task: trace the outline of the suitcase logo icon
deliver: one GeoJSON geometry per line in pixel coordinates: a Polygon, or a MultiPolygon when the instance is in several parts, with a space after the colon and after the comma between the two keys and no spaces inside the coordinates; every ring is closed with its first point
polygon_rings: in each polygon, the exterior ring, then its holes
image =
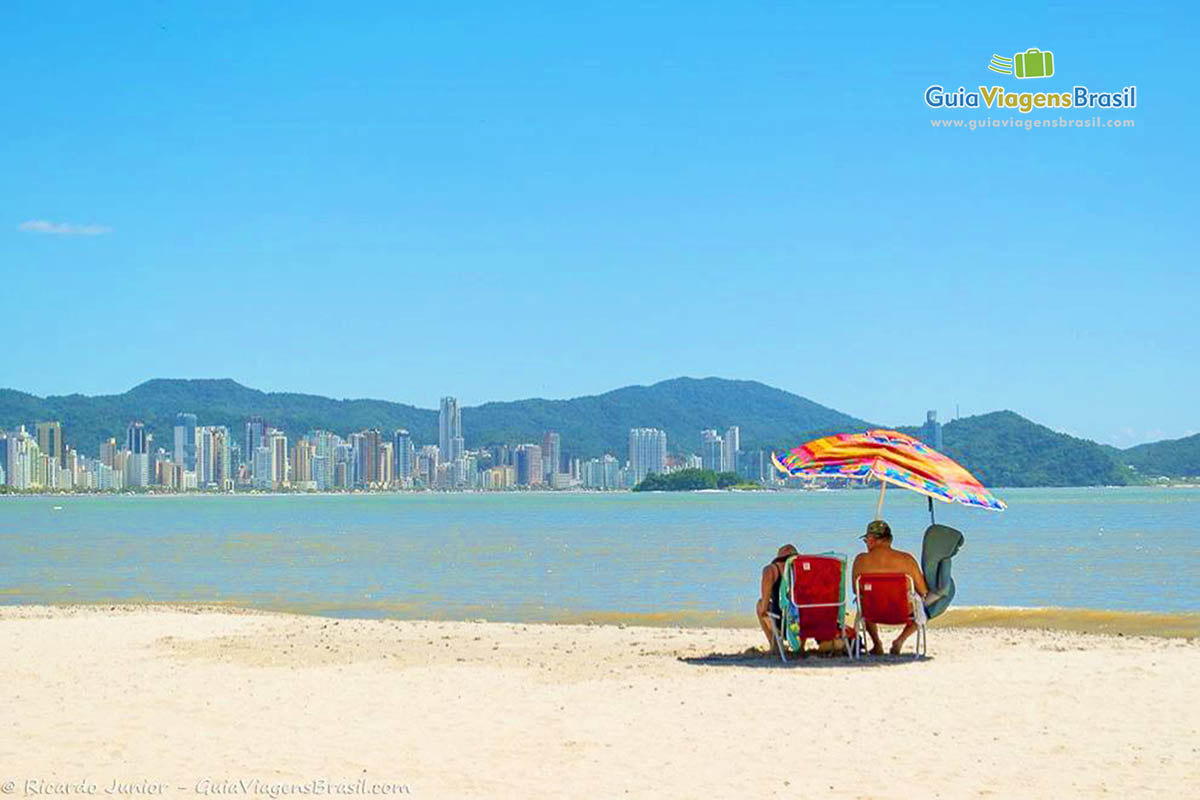
{"type": "Polygon", "coordinates": [[[1015,75],[1018,79],[1041,78],[1054,76],[1054,60],[1052,51],[1043,51],[1036,48],[1030,48],[1022,53],[1017,53],[1010,58],[993,54],[988,66],[989,70],[1002,74],[1015,75]]]}

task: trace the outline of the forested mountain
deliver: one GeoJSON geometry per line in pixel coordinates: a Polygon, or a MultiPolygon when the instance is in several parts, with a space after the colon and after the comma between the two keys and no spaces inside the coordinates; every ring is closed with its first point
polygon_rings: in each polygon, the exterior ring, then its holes
{"type": "MultiPolygon", "coordinates": [[[[744,448],[794,441],[814,430],[859,429],[868,423],[798,396],[751,381],[679,378],[647,386],[630,386],[600,395],[563,400],[533,399],[492,403],[461,409],[467,447],[501,443],[539,442],[548,429],[561,433],[564,451],[586,458],[609,452],[624,457],[631,427],[657,427],[666,430],[671,451],[698,451],[701,429],[739,425],[744,448]]],[[[437,411],[380,400],[339,400],[308,394],[260,392],[229,380],[157,380],[148,381],[121,395],[97,396],[70,395],[43,398],[0,388],[0,428],[9,429],[43,420],[62,420],[65,440],[90,455],[110,436],[122,440],[128,422],[141,419],[150,429],[160,446],[170,447],[175,416],[179,411],[195,412],[201,425],[226,425],[240,441],[245,420],[257,414],[294,437],[316,428],[343,434],[374,427],[390,433],[398,428],[408,428],[417,443],[437,443],[437,411]]]]}
{"type": "Polygon", "coordinates": [[[1164,477],[1193,477],[1200,476],[1200,433],[1182,439],[1160,441],[1139,445],[1120,452],[1121,462],[1135,468],[1139,474],[1147,478],[1164,477]]]}
{"type": "MultiPolygon", "coordinates": [[[[951,421],[943,426],[943,449],[946,454],[965,466],[986,486],[1055,486],[1124,485],[1135,481],[1135,476],[1099,444],[1060,433],[1033,422],[1011,411],[1000,411],[951,421]]],[[[912,435],[921,436],[921,428],[912,427],[901,429],[912,435]]]]}

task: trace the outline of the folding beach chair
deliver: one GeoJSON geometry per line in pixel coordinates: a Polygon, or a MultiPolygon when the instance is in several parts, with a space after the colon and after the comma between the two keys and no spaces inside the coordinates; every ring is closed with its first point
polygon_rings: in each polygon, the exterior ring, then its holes
{"type": "Polygon", "coordinates": [[[866,622],[887,625],[905,625],[913,621],[917,626],[915,657],[925,656],[927,652],[926,627],[927,619],[922,599],[916,593],[911,576],[897,573],[867,573],[859,575],[855,586],[856,602],[855,640],[854,657],[861,657],[866,638],[866,622]]]}
{"type": "Polygon", "coordinates": [[[781,660],[786,661],[785,641],[795,651],[802,650],[804,641],[809,638],[819,641],[843,640],[847,655],[851,652],[845,626],[846,601],[845,596],[846,556],[842,554],[829,553],[817,555],[797,555],[785,561],[783,575],[780,582],[778,602],[780,613],[771,613],[776,642],[780,652],[781,660]]]}

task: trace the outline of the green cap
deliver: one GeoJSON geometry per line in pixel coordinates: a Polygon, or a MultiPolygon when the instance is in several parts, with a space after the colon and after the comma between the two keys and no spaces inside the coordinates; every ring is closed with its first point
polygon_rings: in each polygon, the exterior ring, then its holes
{"type": "Polygon", "coordinates": [[[889,540],[892,539],[892,533],[887,522],[882,520],[874,520],[868,524],[864,538],[868,537],[872,538],[889,540]]]}

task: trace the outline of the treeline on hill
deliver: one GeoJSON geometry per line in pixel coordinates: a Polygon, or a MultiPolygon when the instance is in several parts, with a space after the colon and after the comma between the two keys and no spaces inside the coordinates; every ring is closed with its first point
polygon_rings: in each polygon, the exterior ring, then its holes
{"type": "Polygon", "coordinates": [[[1119,452],[1118,458],[1124,463],[1136,468],[1143,477],[1154,478],[1159,476],[1176,477],[1193,477],[1200,476],[1200,433],[1180,439],[1160,441],[1136,446],[1119,452]]]}
{"type": "Polygon", "coordinates": [[[686,469],[663,475],[651,473],[634,487],[633,491],[639,492],[652,491],[689,491],[709,489],[722,489],[741,484],[744,480],[734,472],[716,472],[711,469],[686,469]]]}
{"type": "MultiPolygon", "coordinates": [[[[630,428],[653,427],[665,430],[672,453],[696,453],[700,447],[700,430],[713,427],[723,434],[729,426],[739,425],[744,449],[753,449],[774,441],[797,443],[812,431],[864,429],[868,423],[787,392],[752,381],[678,378],[647,386],[629,386],[599,395],[563,400],[531,399],[490,403],[461,409],[467,448],[540,441],[547,430],[560,433],[564,454],[582,458],[627,454],[630,428]]],[[[225,425],[240,443],[246,419],[257,415],[294,438],[318,428],[342,434],[377,427],[388,436],[398,428],[407,428],[418,445],[438,443],[438,411],[380,400],[341,400],[306,394],[256,391],[228,379],[155,379],[120,395],[94,396],[75,395],[40,397],[0,388],[0,429],[47,420],[63,421],[65,442],[94,457],[100,444],[112,436],[123,442],[128,422],[140,419],[154,435],[156,446],[172,447],[175,414],[182,411],[196,413],[200,425],[225,425]]]]}
{"type": "MultiPolygon", "coordinates": [[[[1126,485],[1137,482],[1137,476],[1097,443],[1063,434],[1032,422],[1011,411],[1000,411],[955,420],[943,425],[943,451],[968,469],[986,486],[1001,487],[1126,485]]],[[[923,434],[919,428],[901,429],[919,437],[923,434]]]]}

